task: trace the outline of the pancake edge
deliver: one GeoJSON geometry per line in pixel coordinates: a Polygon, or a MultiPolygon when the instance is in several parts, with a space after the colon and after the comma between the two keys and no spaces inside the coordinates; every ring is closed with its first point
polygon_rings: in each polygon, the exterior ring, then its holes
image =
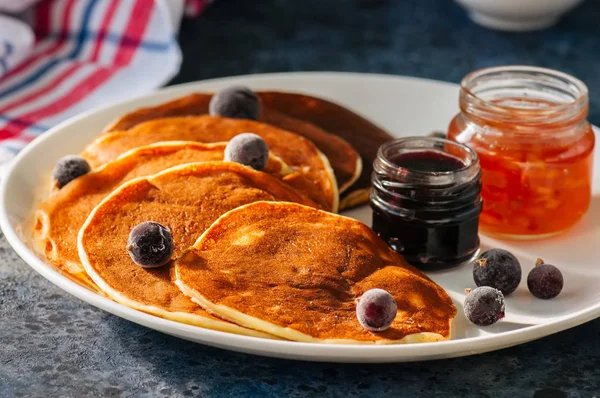
{"type": "MultiPolygon", "coordinates": [[[[283,131],[309,143],[316,151],[331,184],[332,198],[328,198],[330,202],[330,209],[324,210],[334,213],[339,213],[339,189],[333,169],[328,159],[311,140],[298,133],[280,128],[271,124],[259,121],[249,120],[250,122],[264,125],[277,130],[283,131]]],[[[132,129],[124,130],[112,130],[105,133],[101,133],[88,144],[79,155],[85,159],[96,168],[98,168],[107,163],[113,161],[124,154],[124,152],[116,158],[108,161],[102,161],[94,151],[88,149],[93,149],[108,139],[115,134],[127,132],[132,129]]],[[[190,116],[167,117],[152,119],[135,125],[140,126],[144,124],[172,119],[176,120],[192,118],[219,118],[229,120],[236,120],[229,118],[223,118],[206,114],[190,116]]],[[[282,164],[289,166],[283,159],[282,164]]],[[[136,148],[132,148],[127,151],[128,152],[136,148]]],[[[301,171],[301,174],[305,175],[307,174],[301,171]]],[[[202,143],[202,141],[191,141],[202,143]]],[[[165,143],[170,141],[161,141],[165,143]]],[[[222,140],[217,143],[222,143],[222,140]]],[[[361,159],[359,154],[358,159],[361,159]]],[[[295,170],[290,168],[293,172],[295,170]]]]}
{"type": "Polygon", "coordinates": [[[89,259],[84,249],[82,240],[86,229],[95,215],[98,208],[104,204],[109,199],[120,192],[125,187],[146,179],[150,176],[133,179],[117,188],[100,202],[91,212],[78,233],[77,242],[78,251],[82,265],[88,275],[108,297],[119,303],[136,310],[170,320],[214,330],[236,334],[269,339],[278,339],[277,336],[273,336],[263,332],[250,329],[229,322],[210,319],[202,316],[188,313],[167,311],[158,307],[139,303],[123,295],[106,283],[95,271],[89,262],[89,259]]]}
{"type": "MultiPolygon", "coordinates": [[[[338,188],[340,194],[344,192],[357,181],[361,174],[363,165],[361,155],[347,140],[336,134],[330,132],[308,120],[300,119],[279,110],[275,108],[271,108],[271,110],[288,118],[312,125],[324,133],[335,137],[343,141],[355,152],[357,159],[353,177],[344,184],[340,185],[338,188]]],[[[177,97],[169,101],[163,102],[153,106],[141,107],[120,116],[115,119],[101,131],[100,135],[121,130],[128,130],[138,125],[148,121],[157,119],[152,119],[145,120],[127,128],[116,128],[124,119],[143,110],[159,108],[166,105],[175,103],[183,99],[196,95],[214,95],[214,92],[194,92],[177,97]]],[[[287,91],[281,93],[288,94],[297,94],[317,99],[323,101],[327,100],[302,92],[287,91]]],[[[210,113],[200,114],[193,113],[188,115],[168,116],[164,116],[157,118],[158,119],[177,117],[210,115],[210,113]]],[[[274,124],[259,120],[257,122],[265,123],[277,128],[281,128],[274,124]]],[[[298,132],[285,129],[287,131],[299,135],[311,140],[298,132]]],[[[266,90],[258,90],[254,92],[259,95],[266,90]]],[[[353,113],[355,113],[345,107],[344,108],[353,113]]],[[[263,103],[260,107],[264,107],[263,103]]],[[[337,106],[343,107],[341,104],[337,106]]]]}
{"type": "Polygon", "coordinates": [[[363,189],[358,189],[350,192],[350,193],[340,200],[340,211],[348,210],[362,205],[368,202],[370,198],[370,194],[371,188],[361,188],[363,189]]]}
{"type": "MultiPolygon", "coordinates": [[[[92,172],[99,171],[109,164],[134,155],[144,150],[157,148],[158,149],[167,147],[188,146],[200,146],[205,147],[208,149],[213,149],[228,144],[228,141],[224,141],[209,143],[204,143],[197,141],[174,140],[172,141],[160,141],[153,143],[133,148],[123,153],[113,160],[103,164],[92,171],[92,172]]],[[[292,169],[278,156],[269,151],[268,157],[275,160],[281,164],[282,168],[280,175],[283,177],[292,173],[292,169]]],[[[194,161],[189,163],[202,163],[200,162],[194,161]]],[[[181,165],[186,164],[186,163],[181,163],[181,165]]],[[[177,165],[170,167],[176,167],[177,165]]]]}
{"type": "Polygon", "coordinates": [[[335,175],[334,171],[326,155],[325,155],[317,148],[318,153],[321,159],[328,176],[331,183],[332,191],[332,209],[329,211],[337,214],[339,211],[339,200],[340,196],[339,189],[335,175]]]}
{"type": "Polygon", "coordinates": [[[362,172],[363,168],[363,163],[362,159],[360,155],[358,155],[355,170],[355,172],[352,178],[347,182],[346,183],[339,186],[339,194],[341,194],[348,190],[359,178],[362,172]]]}
{"type": "MultiPolygon", "coordinates": [[[[49,221],[45,212],[39,212],[39,204],[34,208],[32,224],[37,220],[41,221],[43,228],[38,234],[32,225],[31,238],[35,252],[61,273],[72,277],[86,286],[97,292],[101,290],[96,286],[91,284],[84,268],[81,263],[77,263],[69,260],[53,259],[45,254],[42,246],[49,241],[56,246],[56,242],[48,236],[49,221]],[[71,272],[70,270],[78,270],[71,272]]],[[[221,147],[226,146],[228,142],[203,143],[195,141],[161,141],[155,143],[133,148],[111,161],[103,164],[92,170],[85,175],[97,175],[103,172],[108,168],[117,163],[134,157],[147,150],[166,148],[179,147],[182,149],[189,147],[203,148],[209,150],[221,147]]],[[[282,168],[279,174],[282,178],[293,172],[288,165],[279,157],[269,152],[269,158],[276,160],[280,164],[282,168]]],[[[58,192],[57,188],[53,187],[50,175],[50,194],[45,200],[52,200],[52,193],[58,192]]],[[[156,173],[159,173],[172,167],[176,167],[190,163],[200,163],[192,161],[165,168],[156,173]]],[[[140,177],[149,177],[150,175],[140,177]]]]}
{"type": "MultiPolygon", "coordinates": [[[[179,277],[179,273],[178,260],[173,262],[174,282],[184,294],[207,311],[229,321],[244,327],[262,331],[285,339],[300,342],[334,344],[355,344],[359,345],[366,344],[384,345],[389,344],[404,344],[436,342],[438,341],[449,340],[452,335],[452,322],[454,317],[449,319],[448,337],[432,332],[423,332],[406,335],[401,340],[387,340],[367,341],[347,339],[319,339],[293,329],[279,326],[273,323],[246,314],[242,312],[227,306],[214,303],[204,297],[201,293],[185,284],[179,277]]],[[[205,231],[200,236],[190,248],[195,247],[214,226],[219,224],[230,213],[257,203],[289,203],[287,202],[276,202],[258,201],[237,207],[223,214],[205,231]]],[[[342,217],[355,222],[361,222],[355,219],[338,214],[337,216],[342,217]]],[[[296,203],[293,205],[303,206],[310,209],[315,210],[315,209],[296,203]]]]}
{"type": "MultiPolygon", "coordinates": [[[[406,335],[401,340],[379,340],[373,341],[365,340],[339,339],[319,339],[293,329],[282,327],[270,322],[245,314],[230,307],[213,303],[208,300],[196,290],[189,287],[178,279],[174,282],[186,296],[209,312],[232,322],[246,328],[251,328],[254,330],[261,330],[266,333],[288,340],[299,342],[329,344],[345,344],[366,345],[370,344],[379,345],[425,343],[446,340],[448,339],[439,334],[430,332],[424,332],[406,335]]],[[[177,265],[175,266],[175,273],[177,279],[177,265]]]]}
{"type": "Polygon", "coordinates": [[[84,287],[97,293],[101,293],[101,291],[88,276],[81,264],[70,261],[56,261],[47,256],[45,252],[42,248],[42,242],[52,242],[52,246],[56,244],[54,240],[47,237],[48,223],[46,213],[40,213],[36,205],[34,210],[32,220],[27,223],[32,225],[23,228],[31,229],[28,238],[23,231],[20,232],[21,238],[36,255],[40,259],[64,276],[76,283],[84,287]],[[33,224],[41,218],[43,229],[39,234],[36,233],[33,224]],[[68,269],[73,269],[78,268],[77,272],[68,271],[68,269]],[[63,264],[61,267],[57,264],[63,264]],[[39,213],[40,218],[37,217],[39,213]]]}
{"type": "MultiPolygon", "coordinates": [[[[224,141],[208,143],[197,141],[174,140],[172,141],[161,141],[133,148],[123,153],[116,158],[108,162],[102,164],[92,170],[91,173],[99,172],[105,169],[109,165],[122,160],[133,156],[148,149],[156,149],[181,146],[195,146],[204,147],[207,149],[213,149],[224,145],[226,146],[229,141],[224,141]]],[[[291,168],[278,156],[269,151],[268,157],[277,160],[282,166],[281,175],[282,177],[292,173],[291,168]]],[[[189,163],[202,163],[200,162],[194,161],[189,163]]],[[[177,165],[170,167],[176,167],[177,165]]]]}

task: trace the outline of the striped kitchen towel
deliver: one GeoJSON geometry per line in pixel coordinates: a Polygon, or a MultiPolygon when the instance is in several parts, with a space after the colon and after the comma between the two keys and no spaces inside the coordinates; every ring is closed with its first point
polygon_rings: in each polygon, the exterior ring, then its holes
{"type": "Polygon", "coordinates": [[[202,11],[209,0],[163,0],[45,0],[37,2],[33,0],[21,0],[29,9],[21,11],[13,0],[0,0],[0,166],[4,165],[31,140],[63,120],[94,107],[148,92],[166,83],[178,72],[181,61],[181,52],[175,40],[182,13],[196,15],[202,11]],[[8,12],[18,15],[9,17],[8,12]],[[5,5],[12,4],[13,9],[5,5]]]}

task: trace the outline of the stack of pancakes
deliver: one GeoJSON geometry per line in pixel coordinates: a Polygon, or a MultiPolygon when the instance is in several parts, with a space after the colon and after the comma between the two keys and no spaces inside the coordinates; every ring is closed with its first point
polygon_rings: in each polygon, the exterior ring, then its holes
{"type": "Polygon", "coordinates": [[[303,95],[274,92],[258,92],[262,105],[259,121],[207,116],[211,94],[195,94],[155,107],[137,110],[118,119],[84,149],[81,155],[92,167],[92,171],[57,189],[36,210],[33,235],[37,248],[51,264],[74,280],[127,306],[169,319],[216,330],[261,337],[320,342],[386,343],[436,341],[450,337],[450,322],[457,311],[445,291],[395,253],[364,224],[335,214],[338,210],[364,203],[368,198],[370,165],[380,143],[389,138],[383,131],[351,111],[327,101],[303,95]],[[173,261],[158,269],[141,268],[132,261],[126,248],[130,229],[145,221],[156,221],[172,230],[174,245],[173,261]],[[398,305],[398,314],[391,327],[383,332],[373,333],[361,327],[355,315],[355,300],[370,288],[383,288],[393,295],[398,305]],[[228,140],[247,131],[261,136],[270,148],[266,169],[260,171],[235,163],[222,161],[228,140]],[[369,136],[369,143],[358,153],[346,139],[360,145],[359,136],[369,136]]]}

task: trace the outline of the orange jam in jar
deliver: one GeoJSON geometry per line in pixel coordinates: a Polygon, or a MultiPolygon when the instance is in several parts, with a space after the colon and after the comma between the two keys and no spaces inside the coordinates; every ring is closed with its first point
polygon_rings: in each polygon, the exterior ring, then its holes
{"type": "Polygon", "coordinates": [[[586,119],[588,111],[588,94],[586,86],[579,80],[566,74],[548,69],[522,66],[509,66],[483,69],[467,75],[462,81],[459,99],[461,112],[449,124],[448,138],[468,145],[477,152],[482,170],[482,185],[483,211],[480,217],[480,230],[489,235],[506,238],[539,238],[554,235],[569,228],[582,218],[590,205],[593,151],[595,141],[593,129],[586,119]]]}

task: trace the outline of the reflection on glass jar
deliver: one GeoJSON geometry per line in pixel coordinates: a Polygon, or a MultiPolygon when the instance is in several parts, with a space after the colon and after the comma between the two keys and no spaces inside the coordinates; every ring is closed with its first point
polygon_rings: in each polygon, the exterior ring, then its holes
{"type": "Polygon", "coordinates": [[[485,233],[500,237],[517,238],[538,238],[553,235],[571,227],[584,215],[590,205],[594,133],[586,119],[588,111],[588,94],[586,86],[578,79],[560,72],[542,68],[519,66],[508,66],[479,70],[468,75],[462,80],[459,101],[461,112],[450,123],[448,133],[450,139],[467,144],[477,152],[482,170],[482,195],[484,207],[480,220],[480,229],[485,233]]]}

